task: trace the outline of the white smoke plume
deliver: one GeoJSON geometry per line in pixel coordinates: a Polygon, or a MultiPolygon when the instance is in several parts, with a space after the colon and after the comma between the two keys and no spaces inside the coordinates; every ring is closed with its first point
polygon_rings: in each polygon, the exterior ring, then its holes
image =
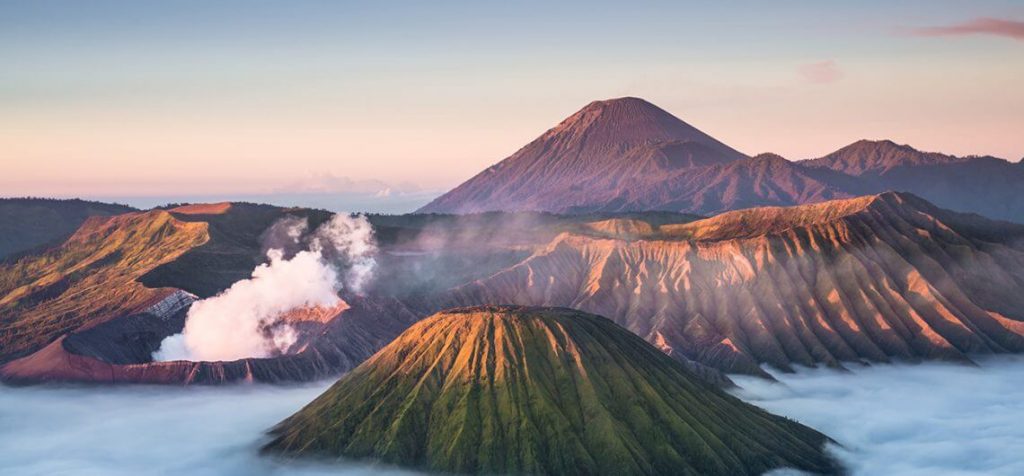
{"type": "Polygon", "coordinates": [[[266,257],[271,250],[279,250],[283,252],[284,257],[290,258],[303,249],[302,238],[309,228],[308,220],[304,218],[292,216],[288,216],[278,220],[265,231],[261,236],[261,253],[266,257]]]}
{"type": "Polygon", "coordinates": [[[347,289],[361,294],[372,276],[377,264],[376,259],[378,251],[372,226],[364,215],[350,216],[339,214],[316,229],[310,245],[310,250],[328,261],[337,263],[341,268],[346,270],[344,276],[344,285],[347,289]]]}
{"type": "Polygon", "coordinates": [[[296,330],[288,323],[282,321],[282,315],[293,310],[314,307],[332,307],[342,303],[337,293],[342,289],[360,292],[372,276],[376,263],[377,248],[372,227],[365,216],[337,214],[313,232],[308,241],[309,248],[287,257],[284,251],[301,243],[301,238],[308,226],[306,220],[285,219],[272,226],[264,241],[277,241],[266,252],[269,262],[255,267],[251,278],[237,282],[220,294],[194,303],[188,312],[183,332],[166,338],[153,356],[155,360],[227,361],[250,357],[268,357],[286,352],[297,340],[296,330]]]}

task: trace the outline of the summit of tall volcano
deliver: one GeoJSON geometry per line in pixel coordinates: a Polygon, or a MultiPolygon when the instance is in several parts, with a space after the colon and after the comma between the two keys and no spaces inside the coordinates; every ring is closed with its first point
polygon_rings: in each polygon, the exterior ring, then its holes
{"type": "MultiPolygon", "coordinates": [[[[613,152],[617,149],[634,147],[672,141],[691,142],[703,145],[727,160],[742,158],[742,154],[686,123],[664,110],[642,99],[633,96],[592,102],[541,136],[533,145],[538,142],[555,147],[562,153],[579,153],[580,159],[595,163],[609,159],[601,153],[613,152]]],[[[523,158],[518,152],[513,158],[523,158]]],[[[528,145],[522,152],[532,147],[528,145]]]]}
{"type": "Polygon", "coordinates": [[[467,213],[500,210],[572,211],[602,209],[624,191],[624,185],[633,180],[647,181],[668,179],[685,169],[727,163],[746,158],[746,156],[643,99],[626,97],[592,102],[509,157],[486,170],[422,208],[419,212],[467,213]]]}

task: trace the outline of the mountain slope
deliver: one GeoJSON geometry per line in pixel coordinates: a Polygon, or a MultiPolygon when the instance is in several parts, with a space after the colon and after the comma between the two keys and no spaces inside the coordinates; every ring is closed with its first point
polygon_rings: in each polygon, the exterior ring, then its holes
{"type": "Polygon", "coordinates": [[[798,162],[802,166],[812,169],[829,170],[846,174],[858,181],[860,192],[877,193],[890,190],[911,192],[942,207],[957,211],[978,213],[993,218],[1024,223],[1024,168],[1002,159],[984,156],[959,157],[937,153],[923,152],[906,145],[898,145],[890,141],[859,141],[822,158],[798,162]]]}
{"type": "Polygon", "coordinates": [[[860,194],[861,188],[856,181],[842,174],[826,170],[807,169],[774,154],[762,154],[755,157],[736,160],[728,163],[690,169],[670,177],[651,177],[623,182],[622,191],[607,203],[596,208],[603,211],[621,211],[655,209],[709,215],[737,209],[762,206],[786,206],[803,203],[813,203],[838,198],[849,198],[860,194]]]}
{"type": "Polygon", "coordinates": [[[139,311],[162,300],[175,290],[168,288],[148,288],[136,281],[141,275],[159,265],[172,261],[188,250],[201,245],[209,239],[206,223],[188,223],[177,220],[167,211],[154,210],[107,217],[91,217],[62,245],[39,255],[30,255],[14,262],[0,265],[0,363],[40,348],[74,329],[96,325],[119,316],[139,311]]]}
{"type": "Polygon", "coordinates": [[[40,348],[69,332],[140,312],[181,288],[203,297],[215,294],[239,279],[247,278],[261,258],[260,235],[276,220],[289,214],[309,217],[314,225],[330,213],[247,204],[222,204],[219,208],[156,210],[128,213],[110,217],[90,217],[65,243],[41,253],[25,255],[19,259],[0,264],[0,363],[40,348]]]}
{"type": "Polygon", "coordinates": [[[691,167],[725,163],[746,157],[653,105],[636,97],[593,102],[512,155],[422,208],[423,213],[467,213],[498,210],[533,210],[540,211],[593,210],[622,191],[619,181],[664,176],[691,167]]]}
{"type": "Polygon", "coordinates": [[[1024,223],[1024,167],[993,157],[961,157],[921,151],[886,140],[878,141],[861,140],[818,159],[790,162],[769,153],[750,159],[640,98],[622,98],[593,102],[506,159],[489,168],[420,209],[419,213],[473,213],[487,211],[546,211],[560,213],[670,211],[707,215],[756,206],[789,206],[891,191],[911,192],[946,208],[1024,223]]]}
{"type": "Polygon", "coordinates": [[[566,233],[516,266],[455,289],[436,304],[436,308],[493,303],[571,307],[605,315],[679,359],[696,361],[729,372],[762,374],[759,364],[768,363],[786,371],[793,363],[839,365],[844,361],[936,358],[966,360],[969,353],[1024,352],[1024,226],[945,211],[909,194],[886,194],[786,208],[760,208],[733,212],[681,225],[665,225],[639,241],[566,233]]]}
{"type": "Polygon", "coordinates": [[[131,212],[133,208],[127,206],[80,200],[66,200],[23,198],[1,198],[0,206],[0,259],[41,246],[58,243],[72,234],[89,216],[108,216],[131,212]]]}
{"type": "Polygon", "coordinates": [[[811,429],[761,410],[701,382],[648,344],[604,318],[564,309],[485,307],[446,311],[416,324],[295,415],[278,425],[266,450],[288,454],[374,458],[396,464],[443,472],[505,474],[758,474],[781,466],[818,472],[834,472],[838,469],[821,449],[827,438],[811,429]]]}
{"type": "Polygon", "coordinates": [[[300,310],[285,316],[296,328],[298,342],[283,355],[270,358],[253,358],[224,362],[153,362],[151,356],[165,338],[182,331],[187,310],[197,296],[210,296],[249,276],[263,255],[262,239],[272,225],[285,216],[306,218],[313,227],[330,217],[330,212],[239,203],[186,205],[178,208],[90,218],[74,235],[58,247],[0,265],[0,380],[21,382],[62,381],[116,383],[212,384],[239,381],[304,381],[335,376],[356,366],[424,315],[413,313],[395,299],[345,296],[346,304],[337,308],[300,310]]]}

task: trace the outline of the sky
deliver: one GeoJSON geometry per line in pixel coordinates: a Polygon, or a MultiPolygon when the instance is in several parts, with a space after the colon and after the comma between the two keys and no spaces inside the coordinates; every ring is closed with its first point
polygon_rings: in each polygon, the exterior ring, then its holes
{"type": "Polygon", "coordinates": [[[887,138],[925,150],[958,154],[989,154],[1017,161],[1024,155],[1024,5],[1014,1],[705,2],[566,2],[120,1],[0,1],[0,196],[166,197],[171,196],[253,196],[350,191],[381,197],[427,195],[450,188],[513,152],[592,100],[631,95],[645,98],[744,153],[775,152],[793,160],[821,156],[855,140],[887,138]]]}

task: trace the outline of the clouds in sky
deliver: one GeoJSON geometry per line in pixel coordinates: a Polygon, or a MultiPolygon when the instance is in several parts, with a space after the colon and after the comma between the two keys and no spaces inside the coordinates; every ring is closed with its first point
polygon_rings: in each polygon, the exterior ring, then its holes
{"type": "Polygon", "coordinates": [[[815,84],[828,84],[840,81],[845,75],[835,60],[830,59],[821,61],[804,64],[798,68],[799,75],[808,82],[815,84]]]}
{"type": "Polygon", "coordinates": [[[346,176],[339,176],[329,172],[310,173],[304,178],[292,181],[280,187],[274,189],[274,193],[323,193],[365,195],[384,197],[393,194],[411,194],[424,191],[422,187],[414,183],[406,181],[395,183],[390,183],[374,179],[359,179],[346,176]]]}
{"type": "Polygon", "coordinates": [[[982,17],[960,23],[943,26],[936,26],[916,28],[911,31],[915,36],[938,37],[976,35],[991,35],[1009,38],[1024,42],[1024,21],[1017,21],[994,18],[982,17]]]}

